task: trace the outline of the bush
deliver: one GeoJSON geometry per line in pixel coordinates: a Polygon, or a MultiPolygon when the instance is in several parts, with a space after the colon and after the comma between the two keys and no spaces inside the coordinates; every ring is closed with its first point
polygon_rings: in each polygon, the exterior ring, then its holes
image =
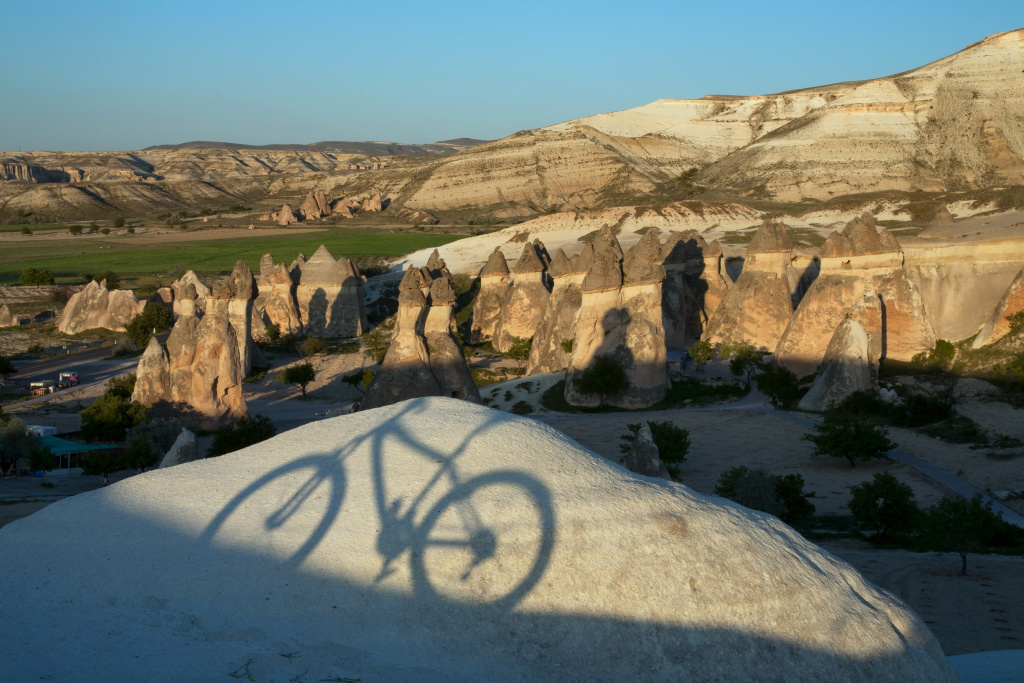
{"type": "Polygon", "coordinates": [[[26,235],[31,235],[34,233],[33,232],[29,227],[25,226],[20,229],[21,234],[26,235]]]}
{"type": "Polygon", "coordinates": [[[1004,317],[1009,325],[1010,332],[1012,333],[1024,329],[1024,310],[1022,310],[1004,317]]]}
{"type": "Polygon", "coordinates": [[[887,407],[894,426],[902,427],[918,427],[938,422],[950,418],[955,410],[952,395],[935,397],[918,394],[913,394],[902,398],[899,403],[887,407]]]}
{"type": "Polygon", "coordinates": [[[808,523],[814,515],[815,507],[808,499],[814,496],[813,492],[804,492],[805,481],[800,474],[772,475],[762,468],[749,469],[743,465],[726,470],[719,478],[715,488],[715,494],[727,498],[747,507],[775,515],[788,524],[795,525],[808,523]]]}
{"type": "Polygon", "coordinates": [[[389,347],[393,334],[396,322],[396,316],[391,316],[383,321],[372,330],[366,333],[362,336],[362,340],[364,349],[364,355],[370,358],[377,364],[382,363],[389,347]]]}
{"type": "Polygon", "coordinates": [[[705,365],[713,359],[714,355],[714,348],[710,340],[702,340],[693,345],[688,351],[689,355],[701,370],[703,371],[705,365]]]}
{"type": "Polygon", "coordinates": [[[83,231],[83,227],[80,225],[73,225],[68,228],[70,234],[76,236],[81,235],[83,231]]]}
{"type": "Polygon", "coordinates": [[[133,227],[129,227],[126,232],[129,234],[135,234],[135,228],[133,227]]]}
{"type": "Polygon", "coordinates": [[[758,363],[758,370],[754,376],[759,390],[769,397],[773,405],[781,404],[787,407],[801,397],[801,390],[797,376],[787,368],[773,361],[758,363]]]}
{"type": "Polygon", "coordinates": [[[130,441],[142,440],[159,453],[166,453],[171,447],[181,433],[183,425],[178,419],[150,419],[133,426],[127,436],[130,441]]]}
{"type": "Polygon", "coordinates": [[[253,416],[240,418],[234,425],[225,426],[217,431],[206,457],[214,457],[233,452],[276,436],[276,429],[268,417],[259,413],[253,416]]]}
{"type": "MultiPolygon", "coordinates": [[[[691,444],[688,430],[679,427],[670,421],[647,421],[653,440],[659,451],[659,457],[673,478],[679,478],[681,464],[685,461],[691,444]]],[[[640,423],[626,424],[630,432],[621,436],[620,452],[628,453],[632,447],[632,443],[642,426],[640,423]]]]}
{"type": "Polygon", "coordinates": [[[1024,401],[1024,353],[1019,353],[1009,361],[990,372],[985,378],[989,382],[1003,391],[1006,401],[1014,405],[1018,405],[1024,401]]]}
{"type": "Polygon", "coordinates": [[[927,512],[927,526],[929,539],[939,547],[959,554],[962,561],[961,575],[965,575],[967,571],[967,554],[974,552],[978,552],[989,546],[1000,545],[1020,545],[1021,530],[1012,526],[991,509],[991,503],[983,500],[980,493],[969,500],[956,496],[947,496],[927,512]]]}
{"type": "Polygon", "coordinates": [[[34,268],[30,267],[23,270],[20,276],[19,280],[22,285],[30,285],[34,286],[51,285],[55,282],[53,275],[50,271],[40,268],[34,268]]]}
{"type": "Polygon", "coordinates": [[[105,392],[126,399],[130,399],[136,385],[137,377],[135,374],[126,374],[109,379],[105,386],[105,392]]]}
{"type": "Polygon", "coordinates": [[[731,358],[728,366],[732,375],[739,377],[745,375],[746,386],[750,387],[752,375],[761,365],[761,360],[764,354],[756,349],[751,345],[744,343],[734,343],[730,344],[723,344],[723,351],[730,352],[731,358]]]}
{"type": "Polygon", "coordinates": [[[928,372],[942,372],[949,369],[952,365],[956,355],[956,350],[952,343],[945,340],[938,339],[935,346],[930,352],[920,352],[912,357],[911,363],[921,370],[928,372]]]}
{"type": "Polygon", "coordinates": [[[365,394],[366,390],[375,378],[375,374],[368,368],[364,368],[360,371],[357,371],[349,375],[343,377],[342,381],[352,386],[365,394]]]}
{"type": "Polygon", "coordinates": [[[281,336],[280,330],[280,326],[276,323],[271,323],[265,327],[265,335],[268,341],[275,342],[279,340],[281,336]]]}
{"type": "Polygon", "coordinates": [[[126,222],[124,217],[117,217],[113,223],[114,228],[123,228],[126,222]]]}
{"type": "Polygon", "coordinates": [[[522,369],[524,365],[529,359],[532,347],[532,337],[528,339],[517,337],[513,337],[509,350],[503,354],[507,358],[516,362],[518,368],[522,369]]]}
{"type": "Polygon", "coordinates": [[[305,398],[308,384],[314,380],[315,374],[313,367],[308,362],[298,365],[290,366],[277,375],[276,379],[281,382],[287,384],[296,384],[300,389],[302,397],[305,398]]]}
{"type": "Polygon", "coordinates": [[[573,350],[574,343],[574,339],[565,339],[560,342],[560,347],[563,352],[567,354],[571,354],[573,350]]]}
{"type": "Polygon", "coordinates": [[[872,424],[865,417],[843,412],[832,412],[827,414],[822,422],[816,425],[814,434],[803,434],[802,439],[814,443],[815,447],[814,455],[825,455],[847,459],[852,468],[859,459],[865,461],[876,458],[885,458],[890,450],[896,447],[895,443],[889,440],[887,430],[883,427],[872,424]]]}
{"type": "Polygon", "coordinates": [[[108,290],[115,290],[119,288],[120,282],[120,278],[118,274],[112,271],[108,270],[93,276],[93,280],[98,283],[106,280],[108,290]]]}
{"type": "Polygon", "coordinates": [[[108,235],[111,233],[111,229],[107,227],[105,227],[101,229],[101,233],[104,235],[108,235]]]}
{"type": "Polygon", "coordinates": [[[874,474],[873,481],[851,486],[852,497],[848,506],[853,516],[860,524],[873,530],[875,541],[889,540],[890,535],[901,535],[913,531],[920,515],[911,486],[901,482],[893,475],[888,472],[874,474]]]}
{"type": "Polygon", "coordinates": [[[617,394],[626,390],[629,385],[627,375],[621,364],[609,355],[598,355],[592,365],[583,371],[576,383],[577,389],[585,394],[598,396],[602,404],[607,396],[617,394]]]}
{"type": "Polygon", "coordinates": [[[150,335],[168,328],[173,324],[173,315],[164,304],[157,302],[148,302],[143,311],[135,316],[126,327],[126,336],[140,349],[144,348],[149,342],[150,335]]]}
{"type": "Polygon", "coordinates": [[[124,440],[128,430],[144,421],[148,415],[145,407],[113,393],[107,392],[102,395],[90,406],[81,412],[81,435],[87,441],[97,440],[112,442],[120,442],[124,440]]]}
{"type": "Polygon", "coordinates": [[[318,337],[307,337],[299,347],[299,352],[302,357],[307,359],[317,354],[325,352],[326,348],[322,339],[318,337]]]}
{"type": "Polygon", "coordinates": [[[138,439],[130,440],[129,446],[123,454],[123,461],[125,468],[138,469],[142,471],[159,463],[161,459],[160,455],[154,451],[150,444],[144,440],[138,439]]]}

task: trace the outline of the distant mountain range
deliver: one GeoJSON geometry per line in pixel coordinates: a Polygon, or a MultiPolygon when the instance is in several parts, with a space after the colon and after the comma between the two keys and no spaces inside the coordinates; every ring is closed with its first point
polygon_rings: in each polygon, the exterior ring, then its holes
{"type": "Polygon", "coordinates": [[[490,141],[467,138],[459,138],[427,144],[413,144],[367,141],[362,142],[344,141],[325,141],[307,144],[284,144],[252,145],[237,143],[206,141],[194,141],[177,144],[167,144],[148,147],[142,151],[170,150],[226,149],[231,150],[278,150],[332,152],[346,154],[361,154],[381,156],[410,155],[447,155],[483,144],[490,141]]]}

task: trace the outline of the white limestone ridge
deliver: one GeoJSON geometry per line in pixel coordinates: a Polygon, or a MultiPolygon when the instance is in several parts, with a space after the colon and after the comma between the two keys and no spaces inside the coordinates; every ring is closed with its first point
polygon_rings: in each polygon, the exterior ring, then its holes
{"type": "Polygon", "coordinates": [[[269,680],[750,680],[769,675],[780,680],[956,680],[931,632],[908,607],[774,518],[672,483],[631,474],[536,421],[454,399],[419,399],[307,425],[236,453],[149,472],[60,502],[0,530],[0,571],[6,580],[2,606],[5,623],[18,625],[0,644],[5,680],[269,680]]]}

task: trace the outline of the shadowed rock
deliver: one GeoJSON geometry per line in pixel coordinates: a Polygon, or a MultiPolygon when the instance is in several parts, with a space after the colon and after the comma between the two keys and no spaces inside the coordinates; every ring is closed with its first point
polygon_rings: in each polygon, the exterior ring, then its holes
{"type": "Polygon", "coordinates": [[[578,271],[573,262],[579,263],[579,259],[569,260],[562,249],[557,249],[547,272],[552,278],[552,291],[546,307],[537,326],[526,371],[527,375],[561,370],[567,367],[571,356],[571,351],[565,351],[566,341],[571,345],[575,337],[577,317],[582,303],[582,295],[580,284],[585,276],[585,271],[578,271]]]}
{"type": "Polygon", "coordinates": [[[314,220],[326,215],[330,214],[330,206],[323,191],[317,191],[308,193],[299,211],[305,220],[314,220]]]}
{"type": "Polygon", "coordinates": [[[182,431],[178,436],[159,464],[159,468],[162,469],[189,462],[196,460],[198,451],[195,434],[187,429],[182,429],[182,431]]]}
{"type": "Polygon", "coordinates": [[[671,479],[670,474],[660,458],[659,450],[653,439],[651,431],[647,421],[642,421],[640,430],[633,439],[630,449],[623,459],[622,463],[624,467],[637,474],[645,476],[671,479]]]}
{"type": "Polygon", "coordinates": [[[367,329],[362,278],[357,268],[350,260],[343,257],[337,260],[322,244],[309,260],[296,266],[293,272],[293,278],[298,274],[298,283],[295,296],[304,332],[308,335],[332,337],[357,337],[367,329]]]}
{"type": "Polygon", "coordinates": [[[977,349],[1001,339],[1010,332],[1010,324],[1007,317],[1024,311],[1024,268],[1015,278],[1001,298],[989,320],[983,326],[972,344],[972,348],[977,349]]]}
{"type": "Polygon", "coordinates": [[[254,303],[254,321],[258,317],[264,326],[272,324],[277,325],[281,335],[297,335],[302,333],[301,318],[295,296],[296,284],[290,271],[284,264],[274,264],[272,255],[268,253],[262,257],[260,275],[257,281],[259,291],[259,295],[254,303]]]}
{"type": "Polygon", "coordinates": [[[840,323],[828,346],[819,371],[811,388],[799,403],[799,407],[804,410],[822,411],[835,406],[855,392],[865,390],[873,386],[873,377],[877,376],[876,368],[872,367],[870,356],[870,344],[868,336],[860,323],[847,319],[840,323]]]}
{"type": "Polygon", "coordinates": [[[288,204],[284,204],[274,217],[278,225],[285,226],[298,222],[298,220],[290,206],[288,204]]]}

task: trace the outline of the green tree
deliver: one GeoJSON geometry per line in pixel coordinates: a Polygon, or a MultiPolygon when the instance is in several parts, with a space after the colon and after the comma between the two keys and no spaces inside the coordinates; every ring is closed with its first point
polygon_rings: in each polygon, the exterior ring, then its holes
{"type": "Polygon", "coordinates": [[[282,383],[297,385],[300,389],[302,397],[305,398],[307,386],[315,379],[315,373],[312,365],[307,362],[299,365],[289,366],[277,375],[276,379],[282,383]]]}
{"type": "Polygon", "coordinates": [[[76,236],[81,235],[83,231],[83,227],[80,225],[73,225],[69,227],[69,234],[76,236]]]}
{"type": "Polygon", "coordinates": [[[20,457],[29,456],[32,451],[41,447],[41,437],[34,432],[28,430],[26,423],[21,418],[4,416],[3,420],[0,424],[0,472],[8,473],[20,457]]]}
{"type": "Polygon", "coordinates": [[[756,381],[758,389],[769,397],[773,405],[787,404],[799,397],[800,392],[799,381],[795,374],[787,368],[776,362],[772,361],[766,362],[762,361],[757,364],[757,370],[753,377],[756,381]]]}
{"type": "Polygon", "coordinates": [[[215,434],[213,442],[205,457],[213,457],[236,451],[271,438],[276,435],[276,428],[267,416],[260,414],[256,414],[251,417],[240,418],[235,424],[226,426],[218,430],[215,434]]]}
{"type": "Polygon", "coordinates": [[[326,348],[322,339],[318,337],[308,337],[303,341],[299,347],[299,352],[302,357],[307,359],[321,353],[325,352],[326,348]]]}
{"type": "Polygon", "coordinates": [[[354,387],[364,394],[366,390],[372,382],[375,377],[375,373],[368,368],[364,368],[360,371],[357,371],[349,375],[343,377],[342,381],[354,387]]]}
{"type": "Polygon", "coordinates": [[[115,228],[123,228],[126,222],[124,217],[118,217],[114,220],[113,224],[115,228]]]}
{"type": "Polygon", "coordinates": [[[620,393],[626,390],[629,384],[627,375],[621,364],[610,355],[600,355],[595,358],[593,363],[581,373],[576,385],[579,391],[585,394],[599,396],[600,403],[604,403],[606,397],[620,393]]]}
{"type": "Polygon", "coordinates": [[[95,451],[90,453],[79,461],[84,475],[91,476],[105,476],[128,468],[122,454],[106,451],[95,451]]]}
{"type": "Polygon", "coordinates": [[[275,342],[279,340],[281,336],[280,330],[280,326],[276,323],[272,323],[265,326],[265,335],[267,340],[271,342],[275,342]]]}
{"type": "Polygon", "coordinates": [[[811,520],[815,511],[815,506],[809,499],[814,497],[814,492],[805,492],[805,480],[800,474],[772,475],[762,468],[751,469],[744,466],[737,466],[723,472],[715,486],[715,494],[732,500],[744,506],[778,516],[782,521],[792,525],[803,525],[811,520]]]}
{"type": "Polygon", "coordinates": [[[563,352],[567,354],[571,354],[573,350],[574,343],[574,339],[563,339],[560,343],[560,347],[563,352]]]}
{"type": "Polygon", "coordinates": [[[1024,329],[1024,310],[1022,310],[1004,317],[1008,323],[1011,333],[1019,330],[1024,329]]]}
{"type": "Polygon", "coordinates": [[[815,446],[814,454],[847,459],[852,468],[859,461],[866,461],[876,458],[886,458],[889,451],[896,447],[895,443],[889,440],[887,430],[883,427],[873,424],[863,417],[839,411],[834,411],[827,414],[822,422],[816,425],[813,433],[802,435],[802,439],[812,442],[815,446]]]}
{"type": "Polygon", "coordinates": [[[701,372],[703,372],[705,365],[713,359],[714,355],[714,348],[710,340],[706,340],[697,341],[688,351],[689,355],[697,365],[701,372]]]}
{"type": "Polygon", "coordinates": [[[518,369],[522,371],[525,363],[529,360],[532,347],[533,338],[513,337],[512,342],[507,352],[502,355],[516,362],[518,369]]]}
{"type": "Polygon", "coordinates": [[[735,343],[724,347],[732,351],[729,367],[731,374],[738,377],[745,376],[746,387],[750,387],[753,373],[759,368],[761,360],[764,354],[753,347],[752,345],[744,343],[735,343]]]}
{"type": "Polygon", "coordinates": [[[363,353],[377,364],[381,364],[385,357],[391,341],[396,323],[396,316],[391,316],[383,321],[372,330],[366,333],[362,337],[362,341],[364,350],[363,353]]]}
{"type": "Polygon", "coordinates": [[[147,411],[145,407],[115,393],[105,392],[90,406],[81,412],[81,436],[88,441],[94,440],[117,442],[125,440],[127,431],[147,419],[147,411]]]}
{"type": "Polygon", "coordinates": [[[116,376],[108,380],[105,386],[105,392],[125,399],[130,399],[134,391],[137,379],[135,373],[130,373],[122,375],[116,376]]]}
{"type": "Polygon", "coordinates": [[[1024,353],[1019,353],[1010,360],[992,371],[986,376],[986,380],[1003,391],[1007,402],[1016,405],[1024,394],[1024,353]]]}
{"type": "Polygon", "coordinates": [[[45,285],[52,285],[55,281],[51,272],[45,269],[30,267],[24,269],[21,274],[19,280],[22,285],[40,286],[45,285]]]}
{"type": "Polygon", "coordinates": [[[122,461],[126,468],[137,469],[144,472],[146,468],[151,467],[159,463],[161,457],[151,446],[147,441],[140,439],[133,439],[124,453],[122,461]]]}
{"type": "Polygon", "coordinates": [[[108,290],[115,290],[119,288],[120,282],[120,278],[118,274],[112,271],[108,270],[94,276],[93,279],[95,282],[100,283],[104,280],[106,280],[108,290]]]}
{"type": "Polygon", "coordinates": [[[991,509],[991,503],[983,500],[980,493],[969,500],[958,496],[946,496],[927,512],[927,522],[929,537],[942,548],[959,553],[962,561],[961,575],[967,574],[967,557],[969,553],[981,551],[985,546],[988,538],[1003,531],[1007,523],[991,509]]]}
{"type": "Polygon", "coordinates": [[[44,473],[52,470],[57,467],[57,459],[48,447],[34,447],[30,449],[29,458],[29,470],[36,472],[43,471],[44,473]]]}
{"type": "Polygon", "coordinates": [[[148,344],[151,334],[157,333],[170,327],[173,323],[173,316],[170,310],[162,303],[150,301],[146,304],[144,310],[133,318],[126,326],[126,334],[140,350],[148,344]]]}
{"type": "Polygon", "coordinates": [[[861,525],[873,529],[877,541],[887,540],[892,535],[899,535],[911,532],[919,519],[920,513],[911,487],[901,482],[893,475],[887,472],[873,474],[873,480],[851,487],[852,498],[848,506],[853,516],[861,525]]]}

